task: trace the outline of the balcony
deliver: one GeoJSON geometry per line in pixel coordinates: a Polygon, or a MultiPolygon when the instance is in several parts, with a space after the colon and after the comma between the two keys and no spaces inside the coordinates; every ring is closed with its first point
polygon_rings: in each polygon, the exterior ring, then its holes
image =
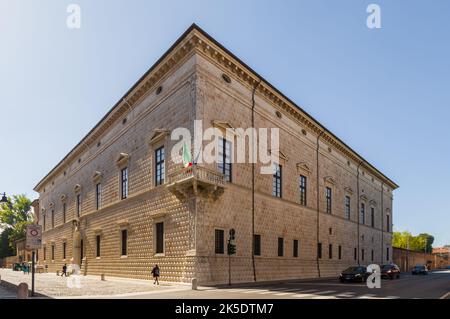
{"type": "Polygon", "coordinates": [[[180,199],[183,200],[193,196],[202,196],[208,198],[217,199],[223,192],[226,184],[224,176],[222,173],[200,166],[194,165],[194,166],[183,168],[169,175],[167,187],[170,191],[180,199]]]}

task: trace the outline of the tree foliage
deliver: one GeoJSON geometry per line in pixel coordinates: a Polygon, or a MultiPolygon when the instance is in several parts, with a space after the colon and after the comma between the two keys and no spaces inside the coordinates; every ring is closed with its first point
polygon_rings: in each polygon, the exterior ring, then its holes
{"type": "Polygon", "coordinates": [[[11,233],[11,229],[6,229],[2,231],[0,235],[0,258],[2,258],[14,255],[14,249],[10,246],[9,241],[9,237],[11,233]]]}
{"type": "Polygon", "coordinates": [[[392,243],[393,247],[407,249],[414,251],[432,253],[432,245],[434,241],[434,237],[430,234],[424,233],[414,236],[408,231],[402,232],[394,232],[393,237],[393,241],[392,243]]]}
{"type": "Polygon", "coordinates": [[[9,246],[13,248],[14,246],[14,241],[25,238],[26,232],[26,227],[32,223],[34,217],[31,211],[31,200],[24,195],[15,195],[11,198],[10,196],[8,199],[8,203],[3,204],[0,208],[0,226],[4,229],[8,231],[8,238],[9,246]]]}

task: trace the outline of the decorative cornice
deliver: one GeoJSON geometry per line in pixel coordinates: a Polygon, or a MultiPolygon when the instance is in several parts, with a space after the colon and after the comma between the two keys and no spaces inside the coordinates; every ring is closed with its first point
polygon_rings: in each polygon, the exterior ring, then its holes
{"type": "Polygon", "coordinates": [[[63,160],[59,163],[35,186],[34,190],[38,192],[45,183],[47,181],[61,172],[66,165],[74,161],[78,156],[92,145],[116,122],[126,113],[133,109],[142,98],[152,90],[157,88],[160,81],[179,64],[194,54],[197,41],[195,34],[197,31],[193,26],[186,31],[177,41],[136,83],[124,96],[84,138],[69,152],[63,160]]]}
{"type": "Polygon", "coordinates": [[[214,128],[217,128],[222,131],[223,134],[227,134],[229,131],[229,134],[235,135],[238,133],[235,131],[235,127],[230,123],[231,122],[218,120],[214,120],[210,122],[214,128]]]}
{"type": "Polygon", "coordinates": [[[170,130],[162,129],[155,129],[152,136],[150,140],[150,144],[154,145],[155,144],[166,138],[170,135],[170,130]]]}
{"type": "Polygon", "coordinates": [[[105,116],[59,164],[48,173],[36,186],[33,190],[39,191],[46,181],[50,179],[62,171],[66,164],[73,162],[77,157],[94,143],[117,121],[127,112],[134,108],[143,97],[156,88],[161,80],[178,65],[191,56],[197,53],[218,65],[231,76],[237,79],[250,88],[254,88],[257,83],[261,80],[257,90],[258,94],[279,109],[296,120],[313,133],[318,134],[323,131],[322,140],[345,155],[354,162],[364,162],[361,166],[383,181],[393,189],[398,188],[396,184],[367,162],[348,146],[275,88],[216,41],[196,25],[192,25],[175,43],[146,73],[105,116]]]}
{"type": "Polygon", "coordinates": [[[76,184],[74,187],[74,193],[78,194],[79,193],[80,193],[82,188],[80,184],[76,184]]]}
{"type": "Polygon", "coordinates": [[[301,173],[308,175],[311,173],[311,170],[309,166],[306,162],[301,162],[297,163],[297,170],[300,174],[301,173]]]}
{"type": "Polygon", "coordinates": [[[344,189],[346,193],[351,194],[349,195],[353,195],[354,192],[352,188],[350,187],[345,187],[344,189]]]}
{"type": "Polygon", "coordinates": [[[336,183],[333,177],[329,176],[325,176],[327,177],[324,177],[324,180],[325,184],[333,185],[333,187],[336,183]]]}
{"type": "Polygon", "coordinates": [[[126,153],[120,153],[119,156],[116,161],[116,165],[119,167],[123,167],[127,165],[129,161],[130,157],[130,155],[126,153]]]}
{"type": "Polygon", "coordinates": [[[96,184],[100,182],[102,178],[102,173],[99,171],[95,171],[92,177],[93,183],[96,184]]]}
{"type": "MultiPolygon", "coordinates": [[[[287,156],[283,151],[279,150],[278,151],[278,156],[280,160],[286,162],[288,161],[288,157],[287,156]]],[[[269,150],[270,155],[271,154],[277,152],[274,150],[275,151],[269,150]]]]}
{"type": "Polygon", "coordinates": [[[118,228],[125,228],[129,226],[130,224],[128,220],[120,220],[116,222],[118,223],[116,224],[120,227],[118,228]]]}
{"type": "Polygon", "coordinates": [[[230,129],[234,130],[235,129],[231,124],[230,122],[226,121],[216,120],[212,120],[211,123],[213,127],[215,127],[223,129],[230,129]]]}
{"type": "Polygon", "coordinates": [[[221,66],[227,73],[243,82],[250,88],[254,88],[257,83],[262,80],[258,87],[257,91],[260,95],[273,104],[295,119],[315,134],[319,134],[324,131],[322,138],[325,142],[339,151],[355,162],[363,162],[362,166],[371,172],[380,179],[384,181],[394,189],[398,187],[397,185],[368,163],[349,147],[346,145],[302,109],[287,98],[280,92],[237,58],[230,52],[224,48],[201,29],[197,33],[197,38],[195,40],[197,52],[203,56],[221,66]]]}

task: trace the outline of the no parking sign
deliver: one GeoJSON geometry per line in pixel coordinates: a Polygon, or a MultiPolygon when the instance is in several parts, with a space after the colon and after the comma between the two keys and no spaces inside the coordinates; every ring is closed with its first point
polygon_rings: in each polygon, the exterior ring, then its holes
{"type": "Polygon", "coordinates": [[[39,249],[41,248],[42,238],[42,226],[38,225],[29,225],[28,227],[27,225],[26,238],[26,249],[29,250],[39,249]]]}

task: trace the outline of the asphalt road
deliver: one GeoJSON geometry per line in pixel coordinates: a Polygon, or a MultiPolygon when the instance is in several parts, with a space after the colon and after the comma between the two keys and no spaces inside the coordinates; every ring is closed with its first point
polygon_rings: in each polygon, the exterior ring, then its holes
{"type": "Polygon", "coordinates": [[[417,299],[450,299],[450,270],[432,271],[427,275],[414,276],[409,274],[402,274],[400,279],[389,280],[385,279],[381,281],[381,288],[369,289],[366,284],[356,283],[341,283],[337,280],[320,280],[289,282],[266,284],[255,284],[216,288],[202,287],[197,291],[187,290],[177,290],[130,296],[125,298],[174,299],[417,299]]]}

